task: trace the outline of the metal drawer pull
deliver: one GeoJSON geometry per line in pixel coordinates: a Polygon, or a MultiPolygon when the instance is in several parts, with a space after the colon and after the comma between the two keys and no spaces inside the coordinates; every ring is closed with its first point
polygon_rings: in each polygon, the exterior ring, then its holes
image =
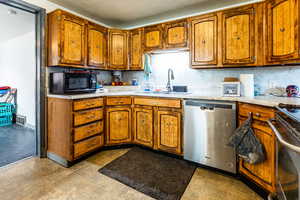
{"type": "Polygon", "coordinates": [[[297,152],[298,153],[300,153],[300,147],[296,146],[292,144],[291,144],[283,139],[280,133],[272,123],[271,119],[270,121],[269,119],[267,122],[275,134],[279,142],[281,143],[288,148],[289,148],[297,152]]]}
{"type": "Polygon", "coordinates": [[[255,113],[256,118],[257,117],[261,117],[261,114],[259,113],[255,113]]]}

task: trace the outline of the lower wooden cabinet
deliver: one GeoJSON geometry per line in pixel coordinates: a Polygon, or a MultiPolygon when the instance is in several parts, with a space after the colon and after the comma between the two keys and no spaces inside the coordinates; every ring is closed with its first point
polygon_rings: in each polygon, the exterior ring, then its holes
{"type": "Polygon", "coordinates": [[[239,125],[248,118],[245,117],[246,113],[246,109],[248,112],[247,116],[251,112],[253,115],[254,121],[253,119],[252,126],[255,134],[260,141],[264,147],[266,158],[264,162],[257,164],[251,164],[247,163],[240,159],[239,166],[239,171],[246,176],[252,181],[256,183],[266,190],[270,192],[276,192],[276,138],[271,128],[267,125],[266,120],[268,120],[267,115],[271,119],[275,111],[271,108],[260,106],[240,103],[239,106],[239,125]]]}
{"type": "Polygon", "coordinates": [[[120,107],[108,107],[106,110],[106,142],[108,145],[113,144],[117,144],[128,143],[132,141],[131,130],[131,107],[127,106],[124,106],[120,107]]]}
{"type": "Polygon", "coordinates": [[[157,141],[158,149],[172,153],[180,154],[182,153],[181,140],[182,136],[181,125],[181,114],[180,112],[168,111],[164,111],[158,110],[157,113],[158,124],[157,125],[157,141]]]}
{"type": "Polygon", "coordinates": [[[72,162],[85,154],[104,146],[103,119],[103,98],[96,98],[77,100],[54,98],[48,98],[48,119],[47,152],[49,157],[64,165],[68,162],[72,162]]]}
{"type": "Polygon", "coordinates": [[[153,113],[153,109],[151,108],[145,109],[147,108],[134,108],[133,113],[133,118],[134,124],[133,122],[134,131],[133,129],[134,137],[134,142],[138,144],[144,145],[149,147],[153,147],[154,139],[154,126],[153,113]]]}

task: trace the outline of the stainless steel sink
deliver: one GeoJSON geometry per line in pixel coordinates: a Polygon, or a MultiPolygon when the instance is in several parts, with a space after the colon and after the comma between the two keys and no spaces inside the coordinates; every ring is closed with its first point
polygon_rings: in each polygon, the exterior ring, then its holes
{"type": "Polygon", "coordinates": [[[171,91],[173,92],[165,91],[149,91],[151,92],[145,91],[141,91],[137,93],[152,94],[168,94],[172,95],[174,94],[183,95],[187,95],[192,93],[189,92],[177,92],[171,91]]]}

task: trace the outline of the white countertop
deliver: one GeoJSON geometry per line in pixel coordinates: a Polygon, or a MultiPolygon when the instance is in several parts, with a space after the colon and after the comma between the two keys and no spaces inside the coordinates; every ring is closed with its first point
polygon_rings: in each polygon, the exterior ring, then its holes
{"type": "Polygon", "coordinates": [[[241,102],[260,105],[265,106],[274,107],[281,103],[295,105],[300,105],[300,98],[279,97],[269,96],[259,96],[251,98],[247,97],[226,97],[211,95],[203,95],[200,93],[194,93],[184,94],[180,93],[176,94],[146,93],[134,91],[117,91],[115,92],[93,93],[88,94],[68,95],[58,95],[48,94],[48,97],[56,98],[69,99],[73,100],[74,99],[79,99],[99,97],[110,96],[142,96],[151,97],[172,98],[189,99],[208,100],[231,101],[241,102]]]}

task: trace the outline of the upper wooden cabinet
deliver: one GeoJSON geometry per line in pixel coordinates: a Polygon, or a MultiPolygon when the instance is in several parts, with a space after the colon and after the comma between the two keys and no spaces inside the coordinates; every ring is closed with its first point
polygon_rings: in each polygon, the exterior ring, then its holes
{"type": "Polygon", "coordinates": [[[247,6],[226,11],[222,12],[223,23],[222,32],[222,57],[223,65],[235,65],[239,64],[248,65],[248,64],[252,65],[256,64],[256,45],[258,45],[258,41],[256,40],[255,35],[259,33],[256,32],[256,28],[258,25],[256,19],[257,14],[255,5],[247,6]]]}
{"type": "Polygon", "coordinates": [[[187,20],[181,20],[183,21],[179,21],[167,23],[164,24],[164,48],[168,49],[177,48],[188,48],[188,25],[187,20]]]}
{"type": "Polygon", "coordinates": [[[128,31],[120,30],[109,29],[108,32],[108,69],[111,69],[124,70],[128,69],[128,31]]]}
{"type": "Polygon", "coordinates": [[[85,56],[86,34],[86,21],[78,17],[68,13],[61,10],[56,10],[58,11],[53,12],[48,15],[48,66],[74,66],[76,67],[85,65],[85,56]]]}
{"type": "Polygon", "coordinates": [[[98,25],[90,23],[89,23],[87,31],[87,35],[88,39],[87,38],[88,43],[87,48],[87,65],[92,67],[96,67],[100,69],[106,69],[107,49],[107,29],[98,25]]]}
{"type": "Polygon", "coordinates": [[[267,62],[269,64],[280,64],[284,63],[295,62],[294,60],[300,58],[299,45],[299,13],[299,0],[271,0],[266,2],[267,29],[267,46],[266,50],[267,62]]]}
{"type": "Polygon", "coordinates": [[[190,32],[190,38],[191,62],[192,68],[197,68],[213,66],[217,65],[217,51],[218,43],[217,45],[218,37],[218,19],[217,15],[209,15],[207,16],[197,17],[190,20],[191,27],[190,32]]]}
{"type": "Polygon", "coordinates": [[[143,29],[138,29],[130,31],[129,42],[129,53],[130,61],[129,59],[130,65],[130,70],[142,70],[144,69],[143,62],[143,50],[142,39],[143,29]]]}
{"type": "Polygon", "coordinates": [[[149,147],[153,147],[154,139],[154,125],[153,110],[151,107],[147,109],[145,108],[136,107],[135,109],[134,107],[134,113],[133,117],[134,123],[134,132],[133,130],[134,136],[134,141],[135,143],[144,145],[149,147]]]}
{"type": "Polygon", "coordinates": [[[123,107],[110,107],[106,109],[106,140],[107,144],[118,144],[131,142],[131,108],[126,106],[121,106],[123,107]]]}
{"type": "Polygon", "coordinates": [[[144,39],[143,37],[144,45],[144,50],[147,51],[151,51],[158,50],[163,48],[163,28],[161,24],[158,25],[146,27],[144,29],[144,39]]]}

